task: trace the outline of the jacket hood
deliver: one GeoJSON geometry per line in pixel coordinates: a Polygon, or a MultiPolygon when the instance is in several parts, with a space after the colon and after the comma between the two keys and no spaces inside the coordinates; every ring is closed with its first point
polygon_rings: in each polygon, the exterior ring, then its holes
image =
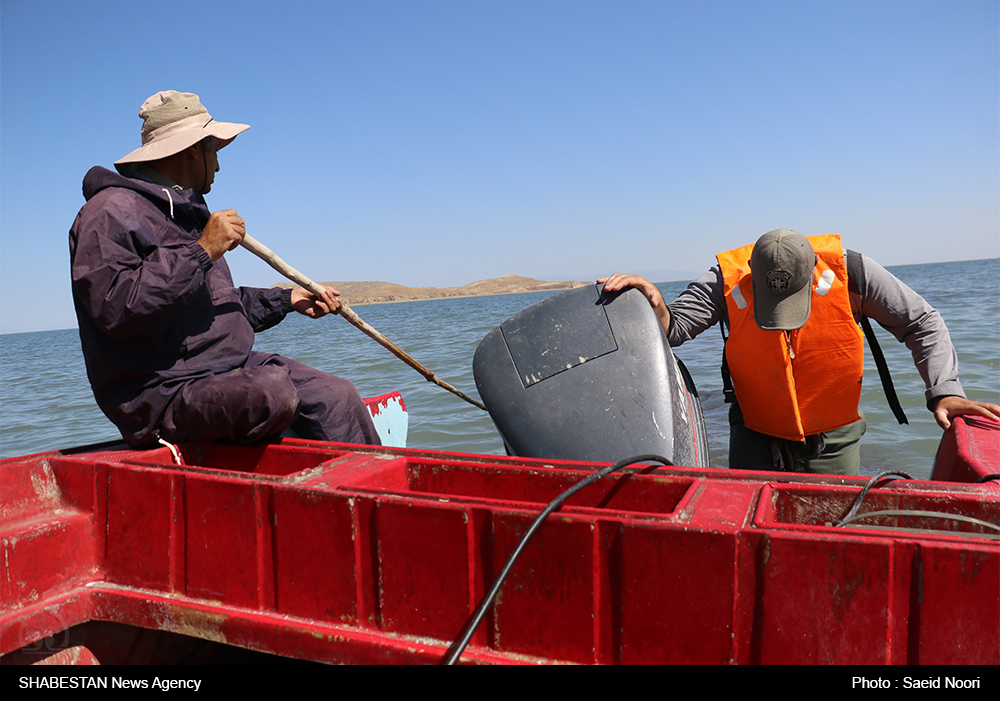
{"type": "Polygon", "coordinates": [[[207,221],[209,212],[203,196],[193,189],[170,191],[161,185],[152,182],[136,171],[128,171],[123,175],[100,166],[95,166],[88,171],[84,178],[82,188],[84,197],[88,202],[101,191],[110,188],[121,188],[133,191],[152,202],[172,219],[176,218],[174,214],[180,210],[203,227],[207,221]]]}
{"type": "Polygon", "coordinates": [[[161,187],[146,179],[136,171],[129,174],[135,177],[126,177],[108,169],[96,165],[88,171],[83,180],[83,194],[86,200],[92,199],[98,192],[109,187],[120,187],[137,191],[152,199],[165,199],[165,194],[161,191],[161,187]]]}

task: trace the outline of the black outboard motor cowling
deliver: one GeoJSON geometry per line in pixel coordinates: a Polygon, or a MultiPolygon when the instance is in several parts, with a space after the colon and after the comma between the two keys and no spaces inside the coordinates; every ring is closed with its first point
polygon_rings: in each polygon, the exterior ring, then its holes
{"type": "Polygon", "coordinates": [[[709,463],[707,435],[698,394],[684,366],[674,357],[647,298],[636,288],[606,295],[600,285],[580,288],[548,298],[508,319],[488,334],[476,350],[473,367],[478,390],[510,452],[519,456],[609,462],[640,454],[658,454],[680,466],[707,467],[709,463]]]}

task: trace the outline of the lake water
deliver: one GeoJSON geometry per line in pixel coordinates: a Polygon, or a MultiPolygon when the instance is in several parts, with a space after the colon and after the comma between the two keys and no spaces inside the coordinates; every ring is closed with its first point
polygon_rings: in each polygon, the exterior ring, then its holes
{"type": "MultiPolygon", "coordinates": [[[[363,397],[401,391],[410,416],[408,447],[503,455],[503,444],[488,415],[422,377],[339,317],[311,320],[292,313],[282,324],[257,336],[257,350],[282,354],[354,382],[363,397]]],[[[119,438],[117,431],[95,405],[86,377],[77,330],[0,335],[0,456],[7,457],[119,438]]],[[[478,344],[496,325],[552,293],[546,292],[362,306],[355,308],[360,316],[441,378],[473,397],[477,397],[471,360],[478,344]]],[[[958,352],[962,382],[970,398],[1000,403],[1000,259],[895,267],[888,268],[943,313],[958,352]]],[[[869,475],[883,469],[900,469],[925,478],[929,476],[941,432],[923,403],[923,384],[905,347],[875,325],[910,425],[899,427],[887,406],[873,362],[867,356],[862,404],[869,426],[862,447],[862,472],[869,475]]],[[[723,403],[719,371],[722,343],[717,328],[675,350],[691,372],[702,398],[714,466],[726,467],[728,440],[727,406],[723,403]]],[[[673,282],[659,285],[665,298],[670,301],[687,283],[673,282]]]]}

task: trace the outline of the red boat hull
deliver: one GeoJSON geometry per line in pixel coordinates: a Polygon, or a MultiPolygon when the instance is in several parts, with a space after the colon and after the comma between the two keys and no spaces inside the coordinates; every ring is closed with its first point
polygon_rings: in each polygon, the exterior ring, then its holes
{"type": "MultiPolygon", "coordinates": [[[[253,448],[202,444],[181,445],[185,466],[174,465],[168,449],[54,452],[0,462],[2,531],[0,651],[10,661],[126,661],[110,637],[130,635],[133,650],[145,628],[291,658],[340,663],[436,663],[459,635],[528,525],[544,504],[595,469],[595,464],[385,449],[287,439],[253,448]]],[[[463,655],[464,662],[675,663],[1000,664],[1000,543],[970,522],[911,516],[886,517],[863,530],[828,526],[847,511],[867,479],[822,477],[709,469],[634,467],[579,492],[545,523],[512,570],[498,600],[463,655]]],[[[1000,485],[899,480],[871,490],[863,508],[945,512],[1000,525],[1000,485]]]]}
{"type": "Polygon", "coordinates": [[[1000,422],[973,416],[963,417],[955,422],[953,429],[946,432],[943,437],[936,456],[932,480],[960,482],[975,482],[1000,471],[1000,422]]]}

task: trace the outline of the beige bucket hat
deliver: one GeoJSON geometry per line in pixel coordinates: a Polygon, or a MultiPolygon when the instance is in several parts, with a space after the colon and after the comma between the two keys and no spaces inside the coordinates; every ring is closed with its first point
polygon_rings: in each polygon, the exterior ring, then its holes
{"type": "Polygon", "coordinates": [[[763,235],[756,243],[753,249],[750,262],[753,286],[755,321],[760,328],[767,330],[795,330],[805,325],[810,316],[813,272],[815,261],[814,251],[810,243],[803,235],[791,230],[774,230],[763,235]]]}
{"type": "Polygon", "coordinates": [[[171,91],[160,91],[147,99],[140,108],[139,115],[144,121],[141,131],[142,146],[115,162],[116,167],[126,164],[153,161],[173,155],[209,136],[219,138],[221,148],[227,145],[240,133],[248,129],[249,125],[214,121],[196,94],[171,91]]]}

